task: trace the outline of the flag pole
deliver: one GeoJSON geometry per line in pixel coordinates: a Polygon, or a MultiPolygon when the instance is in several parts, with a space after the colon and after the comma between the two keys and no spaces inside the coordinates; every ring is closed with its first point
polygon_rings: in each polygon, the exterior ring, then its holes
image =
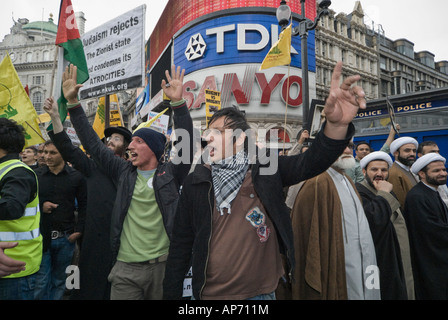
{"type": "Polygon", "coordinates": [[[106,94],[105,97],[105,129],[109,128],[110,126],[110,98],[109,94],[106,94]]]}
{"type": "Polygon", "coordinates": [[[288,70],[287,87],[287,93],[285,109],[285,119],[283,137],[283,154],[285,154],[285,142],[286,134],[287,116],[289,100],[289,96],[290,80],[290,63],[288,66],[288,70]]]}
{"type": "Polygon", "coordinates": [[[29,121],[25,121],[25,122],[29,127],[30,128],[40,137],[44,140],[46,139],[42,136],[42,134],[36,131],[28,122],[29,121]]]}
{"type": "Polygon", "coordinates": [[[58,57],[59,46],[55,45],[56,47],[55,53],[54,56],[52,72],[51,82],[50,93],[50,97],[53,97],[54,89],[54,85],[56,65],[57,55],[58,57]]]}

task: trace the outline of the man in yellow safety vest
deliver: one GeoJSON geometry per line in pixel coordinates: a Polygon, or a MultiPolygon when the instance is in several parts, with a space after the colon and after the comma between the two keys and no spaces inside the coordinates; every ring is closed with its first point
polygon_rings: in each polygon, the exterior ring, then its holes
{"type": "Polygon", "coordinates": [[[25,164],[19,160],[19,153],[23,150],[25,143],[24,128],[11,120],[4,118],[0,118],[0,300],[10,299],[15,300],[30,300],[34,298],[35,276],[40,266],[42,255],[42,238],[39,227],[40,217],[38,190],[38,180],[33,170],[25,164]]]}

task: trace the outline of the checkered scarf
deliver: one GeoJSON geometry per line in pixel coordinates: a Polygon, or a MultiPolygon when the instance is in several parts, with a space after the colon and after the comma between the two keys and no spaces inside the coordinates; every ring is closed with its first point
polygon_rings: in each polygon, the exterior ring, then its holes
{"type": "Polygon", "coordinates": [[[218,211],[223,215],[223,209],[227,208],[229,214],[231,214],[231,203],[235,198],[243,182],[249,166],[248,155],[242,150],[230,158],[222,160],[218,163],[211,165],[212,169],[212,175],[215,197],[218,211]]]}

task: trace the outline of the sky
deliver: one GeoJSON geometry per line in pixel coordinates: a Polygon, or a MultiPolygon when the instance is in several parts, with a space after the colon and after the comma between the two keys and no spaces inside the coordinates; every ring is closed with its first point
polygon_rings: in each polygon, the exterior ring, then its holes
{"type": "MultiPolygon", "coordinates": [[[[377,28],[381,24],[387,38],[394,40],[405,38],[414,43],[414,51],[429,51],[435,55],[435,61],[448,60],[448,43],[446,33],[448,29],[448,19],[446,15],[448,7],[448,0],[428,0],[424,1],[410,0],[360,0],[365,13],[365,22],[372,26],[372,20],[377,28]]],[[[149,38],[163,11],[168,0],[71,0],[75,11],[83,11],[87,20],[85,28],[87,32],[116,17],[143,4],[147,4],[145,38],[149,38]]],[[[50,13],[52,13],[56,22],[58,18],[60,1],[56,0],[16,0],[12,1],[5,1],[3,8],[0,12],[0,42],[14,24],[12,19],[27,18],[32,22],[48,19],[50,13]]],[[[343,12],[348,14],[352,12],[355,5],[356,0],[333,0],[330,8],[338,13],[343,12]]]]}

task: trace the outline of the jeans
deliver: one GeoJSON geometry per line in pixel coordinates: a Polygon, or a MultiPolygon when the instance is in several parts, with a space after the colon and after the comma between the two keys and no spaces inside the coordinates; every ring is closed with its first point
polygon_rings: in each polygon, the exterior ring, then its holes
{"type": "MultiPolygon", "coordinates": [[[[247,300],[276,300],[276,298],[275,291],[267,294],[261,294],[250,298],[244,299],[247,300]]],[[[191,300],[196,300],[193,295],[191,298],[191,300]]]]}
{"type": "Polygon", "coordinates": [[[266,294],[262,294],[246,299],[247,300],[276,300],[275,292],[273,292],[266,294]]]}
{"type": "Polygon", "coordinates": [[[50,247],[43,253],[41,266],[37,274],[36,287],[34,298],[37,300],[61,300],[66,288],[66,280],[67,276],[66,272],[66,268],[71,264],[75,247],[75,243],[69,242],[67,237],[60,237],[62,238],[52,239],[50,247]]]}
{"type": "Polygon", "coordinates": [[[0,278],[0,300],[33,300],[36,281],[36,273],[31,275],[19,278],[0,278]]]}

